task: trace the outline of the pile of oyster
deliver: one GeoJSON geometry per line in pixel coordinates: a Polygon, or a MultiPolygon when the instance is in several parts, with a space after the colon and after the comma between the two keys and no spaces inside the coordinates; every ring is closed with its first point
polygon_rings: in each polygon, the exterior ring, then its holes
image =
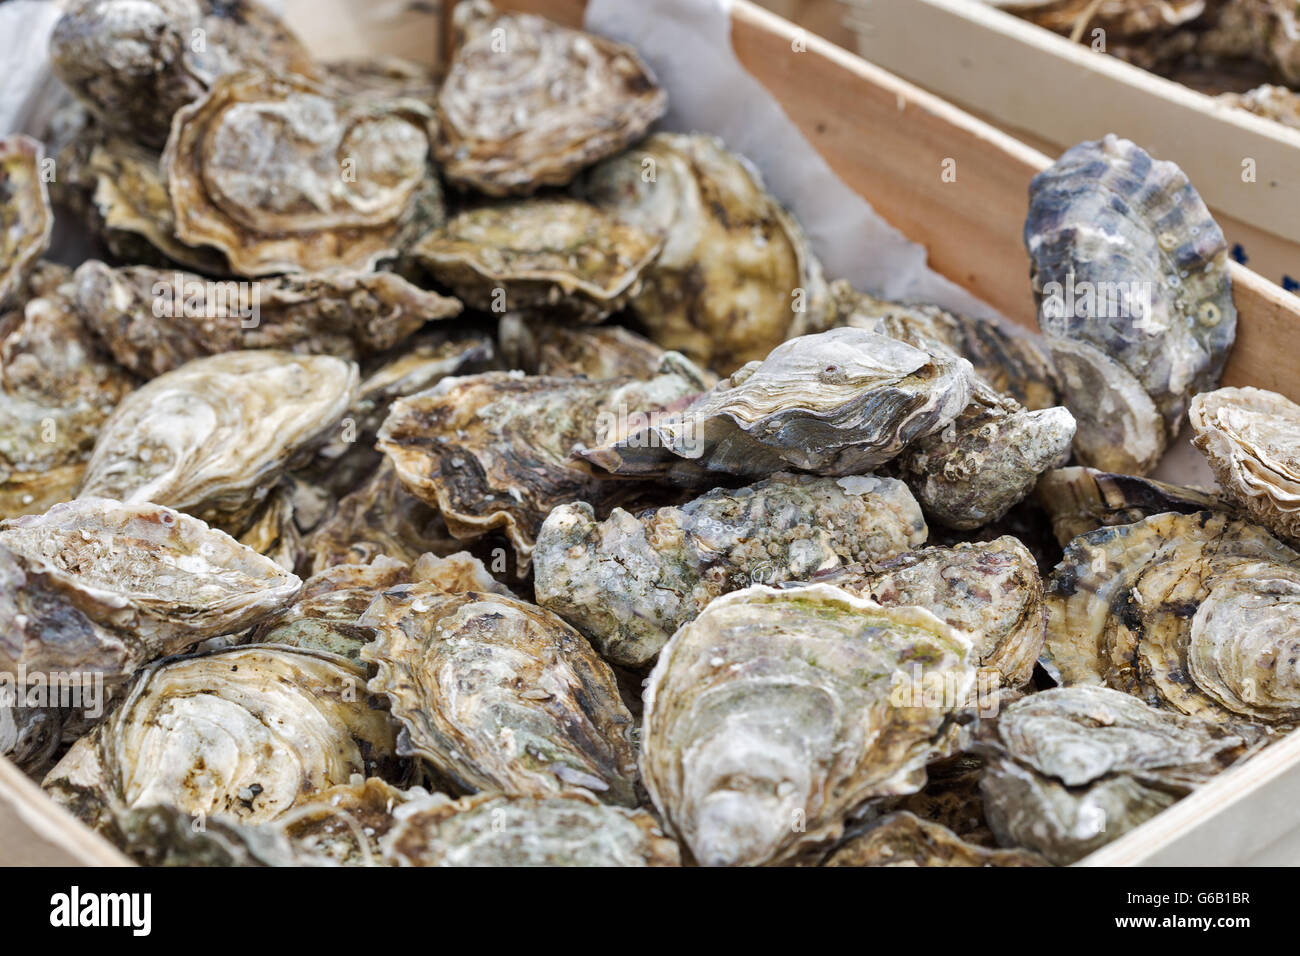
{"type": "Polygon", "coordinates": [[[87,0],[71,3],[51,39],[53,68],[74,95],[50,142],[0,140],[0,677],[0,750],[78,818],[144,864],[278,865],[1037,865],[1070,863],[1140,823],[1300,721],[1300,406],[1254,389],[1215,389],[1236,330],[1223,236],[1181,171],[1114,137],[1078,146],[1033,182],[1027,233],[1043,336],[917,303],[888,302],[824,276],[804,234],[749,162],[709,135],[650,131],[667,103],[649,67],[627,46],[473,0],[456,7],[457,49],[443,78],[398,61],[317,62],[276,18],[249,0],[87,0]],[[1189,412],[1223,489],[1178,488],[1147,477],[1189,412]],[[100,256],[70,268],[46,259],[55,210],[97,242],[100,256]],[[1119,297],[1080,307],[1076,291],[1123,283],[1119,297]]]}

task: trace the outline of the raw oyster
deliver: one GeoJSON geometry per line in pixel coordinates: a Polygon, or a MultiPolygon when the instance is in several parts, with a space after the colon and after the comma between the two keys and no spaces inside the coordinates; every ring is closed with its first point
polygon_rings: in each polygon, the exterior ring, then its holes
{"type": "Polygon", "coordinates": [[[452,801],[440,794],[411,801],[396,809],[394,826],[381,842],[384,862],[395,865],[426,866],[679,866],[678,847],[663,834],[650,813],[605,805],[580,792],[562,795],[537,797],[485,793],[452,801]]]}
{"type": "Polygon", "coordinates": [[[1043,586],[1033,557],[1018,539],[1006,535],[989,542],[960,543],[952,547],[926,547],[873,565],[849,567],[819,578],[887,607],[920,606],[972,638],[972,658],[981,668],[995,668],[1001,684],[1022,688],[1030,679],[1044,641],[1046,621],[1043,586]]]}
{"type": "Polygon", "coordinates": [[[1194,397],[1188,416],[1196,435],[1192,442],[1206,457],[1222,489],[1231,500],[1242,506],[1252,519],[1292,542],[1300,541],[1300,407],[1279,394],[1251,387],[1220,389],[1194,397]]]}
{"type": "Polygon", "coordinates": [[[641,273],[659,252],[660,240],[636,226],[625,223],[585,201],[558,197],[499,203],[466,210],[420,240],[411,253],[438,279],[472,306],[486,311],[543,310],[586,322],[597,322],[623,306],[638,291],[641,273]]]}
{"type": "Polygon", "coordinates": [[[595,444],[603,431],[616,430],[622,422],[635,420],[641,411],[665,407],[698,393],[702,386],[698,371],[683,362],[665,362],[665,372],[649,380],[533,377],[500,372],[446,379],[431,390],[397,401],[379,434],[379,448],[391,458],[404,485],[417,496],[437,506],[452,535],[469,540],[497,527],[504,529],[516,551],[522,570],[527,568],[537,532],[551,508],[575,500],[587,501],[602,512],[635,484],[614,479],[571,454],[575,446],[595,444]]]}
{"type": "Polygon", "coordinates": [[[833,319],[821,267],[798,224],[764,188],[757,170],[741,156],[728,151],[715,136],[657,133],[629,151],[596,167],[578,187],[582,196],[665,240],[662,253],[644,274],[642,289],[631,306],[660,346],[682,352],[693,360],[724,373],[765,356],[785,339],[826,328],[833,319]]]}
{"type": "Polygon", "coordinates": [[[1059,543],[1064,546],[1078,536],[1105,526],[1128,524],[1156,514],[1171,512],[1187,513],[1204,510],[1233,510],[1226,501],[1209,492],[1170,484],[1136,476],[1106,473],[1083,466],[1049,470],[1040,479],[1035,492],[1036,499],[1050,515],[1053,529],[1059,543]]]}
{"type": "Polygon", "coordinates": [[[966,842],[942,825],[924,820],[909,812],[903,811],[882,817],[838,846],[821,865],[831,867],[890,867],[894,866],[943,867],[1016,866],[1022,867],[1049,866],[1048,861],[1032,852],[1023,850],[991,849],[966,842]]]}
{"type": "Polygon", "coordinates": [[[42,169],[43,149],[40,143],[25,136],[15,135],[0,139],[0,311],[13,302],[22,288],[29,272],[49,246],[53,224],[49,195],[42,169]]]}
{"type": "Polygon", "coordinates": [[[854,289],[844,280],[836,280],[830,287],[837,324],[860,328],[897,338],[916,347],[933,351],[936,346],[944,347],[971,362],[976,374],[996,391],[1010,396],[1029,410],[1045,409],[1060,404],[1060,387],[1046,346],[1039,338],[1007,323],[974,318],[944,310],[932,305],[899,303],[879,299],[854,289]]]}
{"type": "Polygon", "coordinates": [[[235,274],[256,276],[279,272],[323,271],[335,268],[369,270],[380,260],[394,255],[443,219],[441,192],[429,161],[429,108],[416,101],[333,101],[321,87],[299,77],[244,73],[220,77],[205,98],[178,111],[161,161],[173,207],[176,237],[188,245],[210,245],[224,252],[235,274]]]}
{"type": "Polygon", "coordinates": [[[392,272],[365,273],[345,272],[274,277],[253,283],[215,282],[194,274],[140,267],[113,268],[93,259],[80,266],[74,275],[77,305],[83,320],[109,347],[120,364],[142,377],[151,378],[173,370],[194,358],[243,349],[280,349],[309,354],[327,354],[348,358],[391,348],[430,320],[452,317],[462,311],[459,301],[420,289],[392,272]]]}
{"type": "Polygon", "coordinates": [[[100,499],[85,498],[54,506],[44,515],[16,518],[0,523],[0,673],[70,672],[74,681],[90,681],[93,674],[110,680],[122,678],[153,658],[182,651],[204,639],[246,629],[293,599],[302,585],[297,577],[197,519],[155,504],[126,504],[100,499]]]}
{"type": "Polygon", "coordinates": [[[350,780],[355,773],[370,775],[394,770],[394,738],[386,712],[369,707],[364,691],[365,670],[337,655],[280,646],[249,645],[159,662],[139,672],[122,704],[90,734],[78,741],[42,783],[48,793],[94,829],[108,829],[119,811],[167,803],[189,814],[256,824],[273,820],[307,797],[350,780]]]}
{"type": "Polygon", "coordinates": [[[898,459],[899,472],[908,482],[930,518],[953,529],[974,530],[1000,518],[1034,489],[1039,474],[1068,459],[1076,428],[1074,417],[1063,406],[1030,411],[978,381],[970,403],[945,429],[918,439],[898,459]]]}
{"type": "Polygon", "coordinates": [[[502,593],[487,592],[448,593],[437,581],[395,586],[380,595],[357,623],[376,629],[377,639],[361,648],[362,659],[376,664],[379,672],[369,683],[371,693],[387,695],[393,715],[401,724],[398,753],[423,758],[462,791],[492,790],[521,795],[546,796],[579,787],[597,792],[605,802],[634,806],[636,767],[630,736],[632,719],[620,697],[613,673],[580,635],[552,613],[502,593]]]}
{"type": "Polygon", "coordinates": [[[915,791],[925,782],[925,763],[947,751],[951,720],[973,686],[975,669],[967,661],[971,642],[922,608],[885,608],[834,587],[816,584],[785,591],[758,585],[717,598],[694,621],[681,628],[663,650],[645,689],[641,768],[645,784],[663,818],[702,865],[757,864],[780,861],[840,836],[846,818],[870,798],[915,791]]]}
{"type": "Polygon", "coordinates": [[[968,361],[947,354],[926,352],[889,337],[853,328],[839,328],[786,341],[761,362],[752,362],[720,382],[676,414],[661,414],[623,437],[598,447],[579,450],[582,457],[616,474],[652,477],[666,476],[692,484],[706,479],[711,472],[763,477],[791,466],[829,476],[862,474],[894,457],[914,440],[939,431],[955,419],[970,401],[973,379],[968,361]]]}
{"type": "Polygon", "coordinates": [[[781,475],[738,490],[717,489],[680,507],[666,507],[637,517],[616,508],[605,522],[597,522],[592,507],[582,502],[557,506],[542,525],[534,555],[535,591],[538,602],[576,626],[608,661],[633,669],[651,663],[672,634],[719,595],[755,583],[774,584],[804,580],[848,563],[884,560],[922,545],[928,532],[919,508],[903,482],[868,475],[836,479],[798,475],[781,475]]]}
{"type": "Polygon", "coordinates": [[[437,157],[449,181],[495,196],[530,193],[541,186],[564,186],[586,165],[616,153],[639,138],[666,109],[666,94],[657,86],[654,75],[631,47],[526,14],[500,14],[485,0],[458,3],[453,11],[456,49],[437,99],[438,119],[437,157]]]}
{"type": "Polygon", "coordinates": [[[1072,863],[1145,821],[1241,757],[1247,751],[1244,739],[1210,723],[1154,709],[1129,696],[1107,688],[1085,686],[1049,689],[1017,701],[1002,711],[986,738],[992,755],[981,784],[986,815],[1001,844],[1010,847],[1026,847],[1061,865],[1072,863]]]}
{"type": "Polygon", "coordinates": [[[315,75],[311,57],[287,27],[255,0],[74,0],[56,25],[50,39],[50,62],[56,74],[105,125],[146,145],[160,148],[166,140],[174,112],[203,96],[219,76],[247,68],[315,75]]]}
{"type": "Polygon", "coordinates": [[[298,453],[308,453],[323,442],[354,398],[359,377],[355,364],[329,356],[300,356],[272,350],[230,352],[194,360],[149,382],[123,400],[103,427],[85,475],[80,496],[110,497],[129,502],[153,501],[175,507],[237,534],[246,530],[254,511],[298,453]]]}
{"type": "Polygon", "coordinates": [[[74,497],[102,425],[120,399],[135,387],[135,379],[118,366],[82,322],[70,300],[67,269],[43,262],[32,272],[24,289],[22,307],[0,317],[0,451],[0,518],[42,512],[51,505],[74,497]]]}
{"type": "Polygon", "coordinates": [[[1132,142],[1107,135],[1103,140],[1076,145],[1032,181],[1024,238],[1031,260],[1033,286],[1039,301],[1039,322],[1052,352],[1068,406],[1080,422],[1074,448],[1082,464],[1116,472],[1144,474],[1151,470],[1179,426],[1191,395],[1215,387],[1235,337],[1236,314],[1232,299],[1226,239],[1195,190],[1175,163],[1154,160],[1132,142]]]}
{"type": "Polygon", "coordinates": [[[304,800],[270,824],[270,828],[285,836],[298,852],[331,860],[341,865],[380,865],[379,842],[397,822],[394,814],[397,808],[412,800],[428,799],[428,794],[421,789],[401,790],[381,779],[374,777],[332,787],[304,800]]]}
{"type": "Polygon", "coordinates": [[[510,368],[522,370],[531,375],[570,377],[583,376],[595,380],[625,377],[649,378],[657,374],[666,351],[645,337],[620,326],[573,326],[511,311],[502,316],[498,328],[498,344],[503,359],[510,368]]]}
{"type": "Polygon", "coordinates": [[[1048,595],[1047,657],[1066,684],[1102,684],[1139,696],[1154,706],[1224,723],[1247,721],[1290,724],[1300,720],[1300,674],[1294,664],[1300,632],[1300,556],[1258,527],[1220,513],[1198,512],[1189,515],[1161,514],[1132,524],[1090,532],[1072,542],[1053,576],[1048,595]]]}

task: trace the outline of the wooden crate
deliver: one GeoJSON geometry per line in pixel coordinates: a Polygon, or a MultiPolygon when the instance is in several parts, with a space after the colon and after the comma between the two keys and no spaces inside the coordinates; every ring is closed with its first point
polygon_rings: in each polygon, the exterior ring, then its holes
{"type": "Polygon", "coordinates": [[[843,0],[848,25],[856,35],[856,49],[867,59],[955,103],[1053,156],[1074,144],[1112,132],[1133,140],[1157,157],[1177,161],[1206,200],[1232,244],[1240,247],[1253,270],[1281,284],[1300,281],[1300,131],[1261,118],[974,0],[843,0]],[[1242,162],[1254,160],[1255,182],[1242,181],[1242,162]]]}
{"type": "MultiPolygon", "coordinates": [[[[924,90],[805,31],[746,0],[732,0],[731,9],[732,46],[740,63],[767,89],[842,180],[912,239],[926,246],[933,267],[1022,324],[1035,328],[1035,309],[1028,282],[1028,260],[1020,238],[1030,178],[1050,163],[1047,156],[924,90]],[[940,176],[947,160],[957,161],[957,181],[945,183],[940,176]]],[[[1146,824],[1083,861],[1087,864],[1234,863],[1300,861],[1300,813],[1291,809],[1300,799],[1300,737],[1298,733],[1227,773],[1146,824]]],[[[1300,400],[1300,354],[1277,345],[1300,328],[1300,301],[1244,267],[1233,266],[1234,295],[1239,313],[1239,336],[1225,376],[1228,383],[1264,386],[1300,400]]],[[[0,863],[80,863],[96,865],[127,862],[111,846],[56,807],[11,766],[0,760],[0,863]]],[[[289,0],[287,16],[315,50],[333,53],[330,37],[343,37],[345,50],[383,49],[391,28],[369,23],[366,2],[289,0]]],[[[401,52],[433,61],[439,48],[437,15],[432,11],[403,25],[401,52]]],[[[571,26],[582,26],[584,0],[498,0],[501,7],[539,13],[571,26]]]]}

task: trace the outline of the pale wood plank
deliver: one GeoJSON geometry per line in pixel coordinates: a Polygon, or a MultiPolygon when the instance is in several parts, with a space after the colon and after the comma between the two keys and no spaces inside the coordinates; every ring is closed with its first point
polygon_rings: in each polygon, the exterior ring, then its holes
{"type": "Polygon", "coordinates": [[[132,866],[132,862],[115,848],[49,799],[39,787],[7,760],[0,758],[0,866],[132,866]]]}

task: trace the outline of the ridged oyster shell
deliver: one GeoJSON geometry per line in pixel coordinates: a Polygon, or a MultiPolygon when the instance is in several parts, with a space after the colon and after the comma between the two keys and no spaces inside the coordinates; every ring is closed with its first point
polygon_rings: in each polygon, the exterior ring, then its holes
{"type": "Polygon", "coordinates": [[[445,176],[452,182],[494,196],[529,193],[542,186],[564,186],[586,165],[613,154],[640,138],[666,108],[666,96],[633,48],[527,14],[500,14],[485,0],[458,3],[453,13],[457,45],[437,99],[439,131],[435,149],[445,176]]]}
{"type": "Polygon", "coordinates": [[[426,321],[454,317],[462,311],[459,301],[420,289],[394,273],[335,272],[266,278],[251,286],[235,282],[213,282],[195,274],[141,267],[113,268],[93,259],[80,266],[74,275],[77,305],[84,322],[108,345],[119,364],[146,378],[156,377],[198,357],[244,349],[280,349],[309,354],[327,354],[350,359],[391,348],[423,326],[426,321]]]}
{"type": "Polygon", "coordinates": [[[44,152],[40,143],[25,136],[15,135],[0,139],[0,311],[11,304],[22,288],[29,272],[49,246],[53,224],[53,218],[48,191],[41,167],[44,152]]]}
{"type": "Polygon", "coordinates": [[[1199,195],[1175,163],[1154,160],[1134,143],[1108,135],[1103,140],[1076,145],[1032,181],[1024,238],[1031,259],[1033,287],[1039,300],[1039,322],[1053,355],[1069,407],[1081,423],[1074,447],[1081,463],[1110,471],[1141,474],[1149,472],[1178,428],[1192,394],[1215,387],[1235,337],[1236,313],[1232,300],[1226,240],[1199,195]]]}
{"type": "MultiPolygon", "coordinates": [[[[6,688],[0,688],[0,757],[8,760],[29,775],[43,776],[51,765],[61,742],[62,714],[58,707],[31,706],[19,698],[21,691],[15,687],[11,692],[6,688]]],[[[0,564],[4,563],[5,558],[0,558],[0,564]]]]}
{"type": "Polygon", "coordinates": [[[109,829],[116,811],[167,803],[191,814],[258,823],[273,820],[307,797],[350,780],[353,774],[373,775],[393,771],[395,743],[387,712],[369,707],[364,690],[365,671],[337,655],[280,646],[248,645],[160,662],[139,672],[122,704],[90,734],[80,739],[44,780],[45,791],[93,828],[109,829]]]}
{"type": "Polygon", "coordinates": [[[379,842],[397,822],[395,811],[409,801],[427,799],[428,793],[419,788],[403,791],[380,778],[373,777],[331,787],[303,800],[271,823],[270,828],[287,839],[298,853],[322,857],[341,865],[381,865],[379,842]]]}
{"type": "Polygon", "coordinates": [[[242,825],[231,818],[215,817],[198,825],[194,814],[168,804],[158,804],[135,808],[113,807],[111,824],[106,824],[106,829],[123,852],[139,865],[155,867],[277,867],[330,866],[334,861],[298,850],[290,840],[274,827],[242,825]]]}
{"type": "Polygon", "coordinates": [[[331,356],[303,356],[272,350],[230,352],[194,360],[149,382],[123,400],[103,427],[86,472],[80,494],[84,497],[109,497],[130,502],[152,501],[180,509],[237,534],[245,530],[257,505],[299,453],[308,453],[326,439],[354,398],[359,377],[356,365],[331,356]]]}
{"type": "Polygon", "coordinates": [[[1173,803],[1245,754],[1246,740],[1210,723],[1157,710],[1112,689],[1082,686],[1046,690],[1014,702],[1001,713],[987,739],[992,755],[981,784],[986,816],[1003,846],[1029,848],[1064,866],[1115,839],[1173,803]]]}
{"type": "Polygon", "coordinates": [[[580,630],[608,661],[628,668],[650,664],[671,635],[719,595],[755,583],[773,584],[806,580],[849,563],[881,561],[922,545],[928,532],[919,508],[902,481],[866,476],[836,479],[782,474],[738,490],[716,489],[679,507],[666,507],[637,516],[616,508],[605,522],[597,522],[591,506],[580,502],[555,508],[542,527],[534,554],[535,592],[539,603],[560,615],[580,630]]]}
{"type": "Polygon", "coordinates": [[[862,474],[893,458],[912,441],[935,432],[952,422],[970,401],[973,380],[969,363],[952,355],[930,353],[882,335],[849,327],[795,338],[778,346],[762,362],[751,362],[698,397],[677,414],[666,414],[614,442],[580,451],[581,456],[615,474],[654,477],[670,476],[694,484],[712,472],[761,477],[792,467],[832,476],[862,474]]]}
{"type": "Polygon", "coordinates": [[[660,250],[660,240],[646,231],[624,222],[586,202],[561,196],[486,205],[460,213],[416,243],[411,253],[439,280],[472,306],[486,311],[543,310],[594,323],[622,307],[639,288],[640,275],[660,250]]]}
{"type": "Polygon", "coordinates": [[[881,818],[839,845],[821,865],[829,867],[971,867],[994,866],[1039,867],[1049,865],[1045,859],[1030,851],[1011,849],[991,849],[966,842],[942,825],[922,819],[907,811],[900,811],[881,818]]]}
{"type": "Polygon", "coordinates": [[[1192,442],[1205,456],[1227,497],[1245,509],[1252,519],[1294,543],[1300,540],[1300,407],[1279,394],[1251,387],[1223,388],[1194,397],[1188,416],[1196,435],[1192,442]]]}
{"type": "Polygon", "coordinates": [[[437,582],[395,586],[380,595],[357,623],[376,629],[376,640],[362,648],[362,658],[379,669],[368,686],[372,693],[386,695],[402,728],[397,741],[400,754],[423,758],[464,793],[485,790],[542,797],[580,787],[598,793],[605,802],[634,806],[636,766],[631,740],[632,717],[620,698],[613,673],[579,634],[551,612],[498,592],[449,593],[437,582]]]}
{"type": "Polygon", "coordinates": [[[677,633],[662,652],[645,690],[641,766],[644,782],[664,820],[702,865],[760,864],[780,861],[841,834],[845,819],[869,798],[915,791],[925,782],[925,763],[945,752],[948,724],[975,682],[968,639],[920,608],[885,608],[836,588],[819,584],[785,590],[756,586],[720,597],[677,633]],[[938,681],[950,692],[939,695],[898,696],[923,680],[938,681]]]}
{"type": "Polygon", "coordinates": [[[335,100],[322,88],[299,77],[244,73],[218,78],[205,98],[177,111],[162,163],[172,204],[177,238],[190,245],[210,245],[224,252],[234,273],[249,276],[340,268],[364,271],[400,251],[443,218],[441,192],[429,161],[429,108],[414,100],[335,100]]]}
{"type": "Polygon", "coordinates": [[[86,498],[54,506],[44,514],[0,522],[0,672],[68,672],[87,681],[96,673],[109,680],[121,679],[154,658],[182,651],[205,639],[244,630],[291,601],[302,586],[297,577],[197,519],[154,504],[129,504],[86,498]]]}
{"type": "Polygon", "coordinates": [[[74,0],[55,26],[49,43],[52,70],[105,125],[146,145],[162,148],[177,110],[202,97],[220,75],[248,68],[314,76],[313,60],[290,30],[261,4],[250,0],[74,0]]]}
{"type": "Polygon", "coordinates": [[[594,168],[578,187],[582,196],[665,240],[661,254],[644,274],[641,292],[632,300],[632,307],[655,341],[723,374],[747,362],[760,359],[787,338],[824,329],[832,318],[823,271],[799,225],[765,189],[756,168],[710,135],[656,133],[630,150],[594,168]]]}
{"type": "Polygon", "coordinates": [[[666,363],[664,372],[649,380],[533,377],[499,372],[445,379],[431,390],[397,401],[379,434],[379,446],[392,461],[405,487],[439,509],[453,536],[472,540],[494,528],[503,528],[514,547],[523,569],[527,567],[537,534],[547,514],[557,505],[583,499],[603,511],[629,490],[629,483],[614,479],[572,454],[574,447],[595,444],[603,431],[643,410],[658,409],[696,394],[703,387],[698,372],[684,363],[666,363]]]}
{"type": "Polygon", "coordinates": [[[678,866],[678,846],[663,834],[652,816],[644,811],[605,805],[578,791],[570,794],[539,797],[485,793],[452,801],[440,794],[408,802],[395,810],[396,823],[380,843],[385,863],[396,865],[421,866],[678,866]]]}
{"type": "Polygon", "coordinates": [[[1258,527],[1220,513],[1198,512],[1189,515],[1161,514],[1132,524],[1091,532],[1073,541],[1052,577],[1048,595],[1047,657],[1067,684],[1103,684],[1139,696],[1154,706],[1225,723],[1248,721],[1289,724],[1300,718],[1300,673],[1294,663],[1300,638],[1300,556],[1258,527]]]}
{"type": "Polygon", "coordinates": [[[523,370],[530,375],[569,377],[583,376],[595,380],[625,377],[649,378],[657,374],[666,353],[659,345],[630,330],[616,325],[576,326],[515,312],[503,314],[498,326],[498,346],[503,359],[510,368],[523,370]]]}

